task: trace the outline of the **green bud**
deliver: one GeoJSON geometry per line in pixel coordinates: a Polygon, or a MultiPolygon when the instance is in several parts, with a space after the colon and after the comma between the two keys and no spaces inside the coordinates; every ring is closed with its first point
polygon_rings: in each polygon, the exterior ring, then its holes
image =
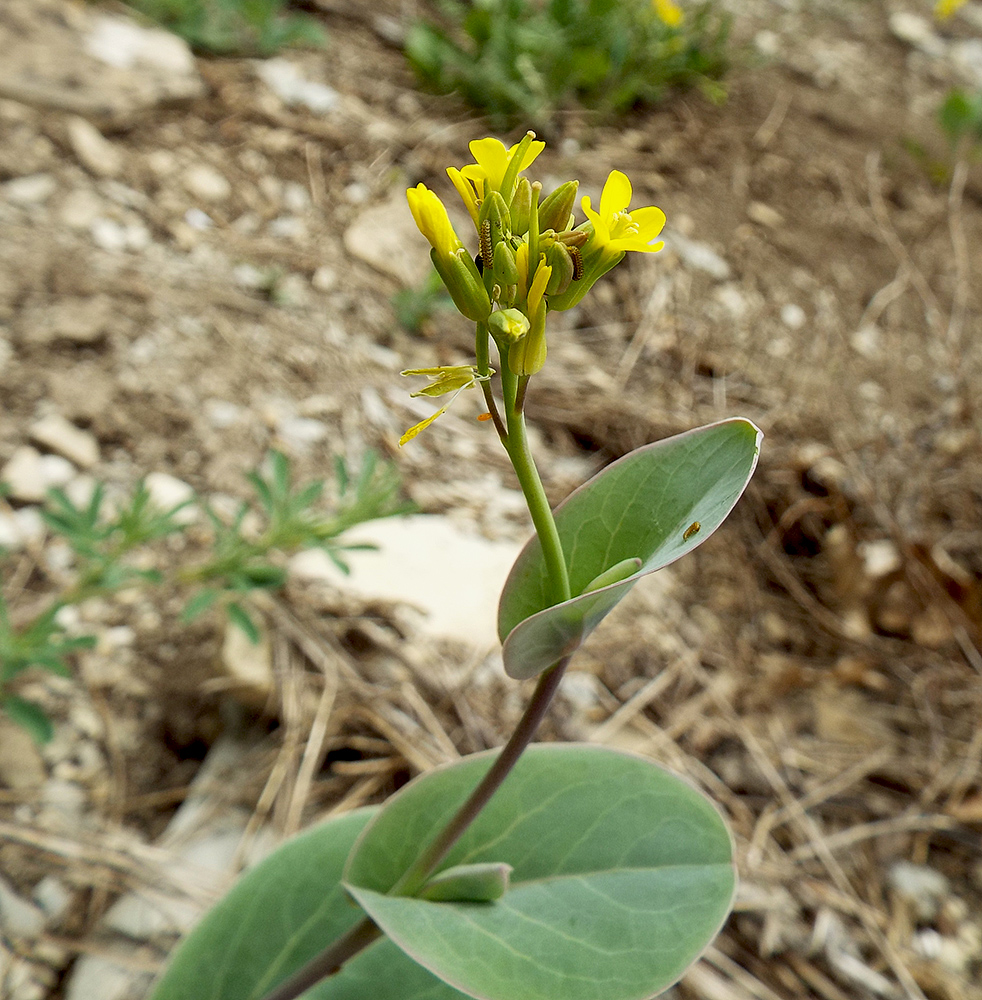
{"type": "Polygon", "coordinates": [[[461,248],[444,257],[439,256],[435,250],[431,251],[431,260],[449,292],[458,310],[468,319],[477,322],[486,320],[491,310],[491,302],[486,288],[473,259],[464,248],[461,248]]]}
{"type": "MultiPolygon", "coordinates": [[[[478,229],[480,233],[485,222],[490,222],[491,232],[492,251],[495,244],[511,235],[511,219],[508,207],[500,192],[492,191],[481,205],[478,222],[478,229]]],[[[484,249],[482,245],[482,258],[484,249]]]]}
{"type": "Polygon", "coordinates": [[[555,294],[559,295],[566,291],[572,281],[574,272],[574,264],[571,254],[564,244],[556,242],[545,249],[545,262],[553,268],[545,293],[551,295],[555,294]]]}
{"type": "Polygon", "coordinates": [[[508,890],[512,866],[505,863],[481,862],[452,867],[432,877],[419,893],[419,898],[435,902],[489,903],[501,898],[508,890]]]}
{"type": "Polygon", "coordinates": [[[503,286],[517,285],[519,278],[515,252],[507,241],[501,241],[494,247],[493,256],[493,274],[495,282],[503,286]]]}
{"type": "Polygon", "coordinates": [[[568,229],[578,188],[578,181],[567,181],[550,194],[539,206],[539,221],[540,231],[552,229],[559,233],[568,229]]]}
{"type": "Polygon", "coordinates": [[[642,565],[642,560],[636,556],[621,561],[604,571],[586,585],[582,592],[584,594],[592,592],[627,579],[639,570],[642,565]]]}
{"type": "Polygon", "coordinates": [[[527,233],[529,226],[529,218],[532,202],[532,185],[526,177],[519,180],[514,198],[511,204],[510,213],[513,233],[521,235],[527,233]]]}
{"type": "Polygon", "coordinates": [[[492,313],[488,320],[488,325],[496,343],[513,344],[525,336],[530,328],[529,320],[520,310],[513,308],[498,310],[492,313]]]}
{"type": "Polygon", "coordinates": [[[545,364],[547,349],[545,332],[546,322],[546,302],[542,299],[534,316],[531,317],[529,333],[511,346],[508,353],[508,364],[511,371],[518,375],[532,375],[539,371],[545,364]]]}

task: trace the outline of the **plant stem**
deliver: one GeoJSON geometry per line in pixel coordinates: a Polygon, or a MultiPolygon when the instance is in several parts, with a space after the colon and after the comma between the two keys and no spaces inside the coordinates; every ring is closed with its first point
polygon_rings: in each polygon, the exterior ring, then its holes
{"type": "Polygon", "coordinates": [[[300,969],[264,998],[264,1000],[294,1000],[322,980],[338,972],[345,962],[379,938],[383,933],[370,918],[366,917],[300,969]]]}

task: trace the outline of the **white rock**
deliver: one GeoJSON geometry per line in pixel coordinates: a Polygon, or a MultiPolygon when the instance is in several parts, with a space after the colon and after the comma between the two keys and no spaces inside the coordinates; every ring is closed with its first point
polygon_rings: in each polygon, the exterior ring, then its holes
{"type": "Polygon", "coordinates": [[[290,215],[283,215],[271,220],[268,226],[269,234],[274,237],[281,239],[298,240],[303,238],[307,232],[307,228],[303,219],[290,215]]]}
{"type": "Polygon", "coordinates": [[[88,54],[111,66],[119,68],[150,67],[180,76],[197,74],[193,55],[187,43],[175,35],[162,30],[144,28],[132,22],[106,16],[95,21],[92,32],[85,38],[84,47],[88,54]]]}
{"type": "Polygon", "coordinates": [[[311,285],[316,291],[325,292],[332,290],[337,284],[337,272],[332,268],[326,265],[318,268],[314,273],[311,279],[311,285]]]}
{"type": "Polygon", "coordinates": [[[225,176],[215,168],[207,164],[197,164],[187,168],[183,176],[183,183],[188,192],[193,196],[207,202],[220,202],[226,200],[231,194],[232,190],[231,185],[225,176]]]}
{"type": "Polygon", "coordinates": [[[293,63],[283,58],[272,58],[255,63],[257,75],[282,102],[288,106],[303,105],[315,114],[325,114],[337,105],[339,98],[337,92],[326,85],[307,80],[293,63]]]}
{"type": "Polygon", "coordinates": [[[57,189],[57,183],[54,177],[49,174],[42,173],[16,178],[0,185],[0,197],[12,204],[23,206],[29,206],[45,203],[57,189]]]}
{"type": "Polygon", "coordinates": [[[423,281],[432,267],[426,254],[406,253],[406,247],[412,246],[418,236],[415,224],[404,195],[391,198],[382,204],[366,208],[344,232],[343,241],[347,251],[381,272],[395,278],[408,287],[415,287],[423,281]]]}
{"type": "Polygon", "coordinates": [[[74,152],[81,164],[91,173],[101,177],[114,177],[119,175],[123,168],[123,159],[121,150],[105,138],[97,128],[85,119],[73,115],[68,122],[68,136],[74,152]]]}
{"type": "Polygon", "coordinates": [[[0,480],[6,483],[10,489],[10,495],[16,500],[29,503],[43,501],[48,487],[43,470],[40,453],[31,446],[23,445],[18,447],[0,472],[0,480]]]}
{"type": "Polygon", "coordinates": [[[98,217],[91,223],[90,232],[93,240],[99,248],[111,252],[118,252],[126,249],[128,240],[125,227],[113,220],[103,217],[98,217]]]}
{"type": "Polygon", "coordinates": [[[888,871],[888,883],[901,896],[913,904],[917,917],[925,922],[936,916],[941,903],[950,893],[950,883],[946,876],[930,867],[901,860],[893,864],[888,871]]]}
{"type": "Polygon", "coordinates": [[[370,542],[378,545],[378,551],[355,551],[341,554],[351,567],[351,576],[345,577],[321,549],[307,550],[290,559],[290,572],[299,579],[320,580],[364,597],[403,602],[421,609],[426,616],[425,627],[431,634],[456,639],[484,650],[498,643],[495,625],[499,592],[521,547],[515,543],[489,540],[462,531],[444,516],[418,515],[409,517],[383,519],[353,530],[347,542],[370,542]]]}
{"type": "Polygon", "coordinates": [[[41,803],[48,820],[53,821],[63,829],[77,828],[82,819],[88,799],[85,789],[75,782],[57,779],[50,779],[42,786],[41,803]]]}
{"type": "Polygon", "coordinates": [[[185,211],[184,222],[192,229],[199,232],[208,230],[214,227],[214,222],[210,216],[199,208],[193,207],[185,211]]]}
{"type": "Polygon", "coordinates": [[[691,267],[704,271],[717,280],[723,281],[728,279],[730,275],[730,268],[726,261],[707,244],[692,240],[676,231],[672,231],[662,234],[666,245],[676,252],[685,264],[691,267]]]}
{"type": "Polygon", "coordinates": [[[26,546],[32,546],[41,542],[45,536],[47,528],[38,508],[34,507],[24,507],[13,512],[14,522],[22,544],[26,546]]]}
{"type": "Polygon", "coordinates": [[[792,330],[799,330],[804,326],[807,320],[807,316],[803,308],[795,303],[788,303],[781,307],[780,315],[781,319],[785,326],[792,330]]]}
{"type": "Polygon", "coordinates": [[[935,33],[929,20],[922,16],[904,11],[896,11],[889,16],[889,27],[894,36],[930,56],[942,58],[945,54],[945,41],[935,33]]]}
{"type": "Polygon", "coordinates": [[[18,938],[34,938],[42,933],[46,922],[44,912],[38,907],[19,896],[7,880],[0,876],[0,923],[5,933],[18,938]]]}
{"type": "Polygon", "coordinates": [[[124,968],[108,960],[95,955],[81,955],[74,965],[65,996],[69,1000],[124,1000],[135,995],[133,991],[134,985],[142,978],[141,974],[130,968],[124,968]]]}
{"type": "MultiPolygon", "coordinates": [[[[180,504],[185,503],[194,499],[195,491],[191,485],[166,473],[154,471],[145,478],[145,485],[154,504],[162,510],[168,511],[180,504]]],[[[193,507],[189,505],[178,512],[176,516],[177,522],[186,524],[196,520],[197,514],[193,507]]]]}
{"type": "Polygon", "coordinates": [[[751,201],[747,208],[747,216],[752,221],[767,228],[778,228],[783,224],[784,220],[782,215],[772,207],[763,202],[751,201]]]}
{"type": "Polygon", "coordinates": [[[8,788],[17,790],[38,789],[42,786],[47,776],[43,761],[37,745],[27,731],[5,716],[0,716],[0,783],[8,788]]]}
{"type": "Polygon", "coordinates": [[[92,225],[105,209],[103,201],[91,190],[84,188],[77,188],[69,193],[62,204],[59,213],[60,221],[71,229],[82,231],[91,229],[92,225]]]}
{"type": "Polygon", "coordinates": [[[23,543],[13,512],[0,509],[0,556],[5,551],[12,551],[20,548],[23,543]]]}
{"type": "Polygon", "coordinates": [[[311,201],[309,193],[306,187],[301,184],[294,182],[289,182],[284,185],[283,192],[283,200],[284,206],[288,211],[299,215],[311,207],[311,201]]]}
{"type": "Polygon", "coordinates": [[[952,43],[949,56],[952,63],[967,84],[977,89],[982,89],[982,39],[973,38],[961,40],[952,43]]]}
{"type": "Polygon", "coordinates": [[[879,539],[860,543],[857,548],[864,565],[865,574],[872,579],[878,579],[888,575],[901,568],[902,564],[901,556],[894,542],[889,539],[879,539]]]}
{"type": "Polygon", "coordinates": [[[36,422],[30,429],[30,435],[36,443],[66,458],[81,468],[89,468],[98,463],[100,455],[98,443],[94,435],[76,426],[59,414],[52,414],[36,422]]]}
{"type": "Polygon", "coordinates": [[[747,298],[736,283],[726,283],[714,289],[713,296],[727,311],[733,319],[738,319],[745,315],[748,307],[747,298]]]}
{"type": "Polygon", "coordinates": [[[51,922],[56,922],[64,916],[72,902],[73,896],[63,881],[53,875],[48,874],[34,887],[33,896],[34,900],[51,922]]]}
{"type": "Polygon", "coordinates": [[[246,700],[261,706],[274,689],[274,678],[272,662],[272,648],[268,635],[262,634],[258,643],[252,643],[239,626],[229,623],[226,628],[221,654],[221,663],[227,674],[235,681],[237,693],[245,696],[246,700]]]}
{"type": "Polygon", "coordinates": [[[868,359],[874,359],[880,354],[880,330],[875,324],[867,324],[851,335],[850,340],[850,346],[861,356],[868,359]]]}
{"type": "Polygon", "coordinates": [[[779,55],[781,47],[781,37],[775,32],[768,29],[763,29],[754,36],[754,44],[758,51],[764,56],[768,58],[774,58],[779,55]]]}
{"type": "Polygon", "coordinates": [[[232,402],[219,399],[210,399],[205,401],[204,407],[206,416],[213,427],[217,429],[225,429],[235,424],[242,418],[244,411],[242,407],[232,402]]]}

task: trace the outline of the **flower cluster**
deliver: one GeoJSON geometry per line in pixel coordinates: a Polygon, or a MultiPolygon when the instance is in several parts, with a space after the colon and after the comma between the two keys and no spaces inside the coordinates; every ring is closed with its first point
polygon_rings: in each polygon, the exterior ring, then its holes
{"type": "MultiPolygon", "coordinates": [[[[511,148],[491,137],[469,143],[475,162],[447,172],[476,229],[479,253],[473,258],[459,239],[440,198],[422,183],[407,191],[408,203],[419,229],[431,244],[431,259],[460,313],[478,324],[478,335],[493,338],[503,365],[514,376],[527,377],[542,369],[546,356],[545,324],[547,312],[574,307],[600,277],[620,262],[627,251],[658,252],[664,243],[655,241],[665,222],[664,212],[654,206],[629,210],[633,190],[627,176],[615,170],[609,174],[596,211],[587,195],[580,200],[586,220],[576,226],[573,212],[579,183],[569,180],[540,200],[542,186],[522,175],[546,146],[530,132],[511,148]]],[[[492,371],[480,363],[476,366],[408,370],[404,375],[428,375],[433,383],[414,395],[454,393],[490,378],[492,371]]],[[[446,408],[407,431],[400,443],[410,440],[443,412],[446,408]]]]}

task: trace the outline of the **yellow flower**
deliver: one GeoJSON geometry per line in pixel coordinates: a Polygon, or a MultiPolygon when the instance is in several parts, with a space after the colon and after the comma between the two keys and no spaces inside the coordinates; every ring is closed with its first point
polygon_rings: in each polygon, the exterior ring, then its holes
{"type": "Polygon", "coordinates": [[[420,182],[416,188],[407,189],[407,199],[414,218],[419,229],[439,255],[446,257],[462,247],[451,223],[445,207],[437,195],[420,182]]]}
{"type": "Polygon", "coordinates": [[[434,397],[450,393],[454,393],[449,402],[431,415],[406,431],[399,440],[400,447],[414,438],[443,414],[461,391],[489,378],[495,371],[490,368],[487,375],[481,376],[476,367],[469,365],[457,365],[403,370],[401,376],[424,376],[429,379],[429,384],[409,395],[413,397],[424,396],[434,397]]]}
{"type": "Polygon", "coordinates": [[[614,170],[609,174],[601,195],[599,212],[592,211],[590,196],[584,196],[581,201],[582,209],[594,227],[594,242],[613,251],[657,252],[663,248],[664,242],[652,243],[664,227],[665,215],[659,208],[651,206],[628,211],[632,195],[631,181],[622,172],[614,170]]]}
{"type": "Polygon", "coordinates": [[[934,16],[940,20],[946,20],[959,10],[967,0],[936,0],[934,11],[934,16]]]}
{"type": "MultiPolygon", "coordinates": [[[[476,162],[463,167],[459,172],[466,180],[470,180],[479,192],[486,180],[488,190],[501,190],[504,179],[513,158],[523,143],[507,148],[497,139],[489,137],[470,142],[469,148],[476,162]]],[[[533,141],[526,144],[525,152],[517,169],[518,174],[528,168],[546,146],[543,141],[533,141]]]]}
{"type": "Polygon", "coordinates": [[[670,27],[677,27],[682,23],[684,15],[679,6],[672,0],[652,0],[652,5],[658,18],[665,24],[670,27]]]}

